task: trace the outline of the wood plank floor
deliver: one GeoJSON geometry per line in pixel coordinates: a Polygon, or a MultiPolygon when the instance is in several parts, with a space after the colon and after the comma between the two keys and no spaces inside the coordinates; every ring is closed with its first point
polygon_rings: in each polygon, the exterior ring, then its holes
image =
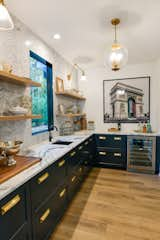
{"type": "Polygon", "coordinates": [[[57,227],[50,240],[160,240],[160,177],[156,176],[131,173],[115,170],[94,168],[84,183],[81,189],[74,199],[61,222],[57,227]]]}

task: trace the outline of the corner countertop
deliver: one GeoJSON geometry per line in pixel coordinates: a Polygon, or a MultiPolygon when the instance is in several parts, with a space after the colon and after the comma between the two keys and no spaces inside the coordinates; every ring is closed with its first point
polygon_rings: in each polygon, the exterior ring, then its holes
{"type": "Polygon", "coordinates": [[[79,135],[75,135],[62,137],[60,136],[55,138],[55,142],[57,140],[72,141],[72,144],[66,146],[54,145],[48,142],[43,142],[39,144],[35,145],[28,149],[27,154],[27,156],[38,157],[42,158],[41,162],[38,163],[32,166],[13,177],[8,180],[0,185],[0,200],[1,200],[16,189],[24,184],[39,173],[49,166],[62,157],[81,143],[93,134],[89,133],[83,134],[82,133],[79,135]]]}

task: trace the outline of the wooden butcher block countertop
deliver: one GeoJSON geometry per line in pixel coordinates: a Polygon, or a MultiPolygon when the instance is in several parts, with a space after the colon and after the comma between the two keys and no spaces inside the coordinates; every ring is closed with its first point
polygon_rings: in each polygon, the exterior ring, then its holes
{"type": "Polygon", "coordinates": [[[0,165],[0,184],[6,181],[12,177],[13,177],[19,173],[23,171],[37,163],[41,161],[41,159],[40,158],[30,157],[20,156],[16,156],[15,159],[17,162],[18,163],[14,166],[9,167],[7,166],[0,165]]]}

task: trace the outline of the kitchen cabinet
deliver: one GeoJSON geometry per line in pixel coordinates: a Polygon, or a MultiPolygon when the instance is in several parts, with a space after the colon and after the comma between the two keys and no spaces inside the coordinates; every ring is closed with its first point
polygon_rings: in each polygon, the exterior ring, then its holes
{"type": "Polygon", "coordinates": [[[54,193],[57,189],[61,183],[62,180],[66,178],[67,170],[67,161],[66,157],[65,157],[58,160],[49,167],[33,178],[30,182],[31,200],[32,206],[32,210],[34,211],[40,207],[42,203],[54,193]]]}
{"type": "MultiPolygon", "coordinates": [[[[41,172],[36,175],[24,185],[20,187],[15,191],[2,200],[0,202],[0,239],[7,240],[47,240],[62,217],[69,204],[72,200],[87,175],[93,166],[126,169],[127,163],[127,136],[103,134],[95,134],[90,137],[41,172]]],[[[159,147],[160,143],[160,137],[157,137],[156,146],[157,149],[156,154],[156,173],[159,173],[160,153],[159,147]]]]}
{"type": "Polygon", "coordinates": [[[105,167],[122,169],[126,169],[127,165],[127,137],[123,135],[113,135],[101,134],[103,135],[98,134],[97,136],[96,134],[96,161],[95,165],[98,166],[105,167]]]}
{"type": "Polygon", "coordinates": [[[28,203],[29,199],[27,198],[29,197],[28,192],[26,185],[19,188],[8,196],[2,200],[0,202],[0,238],[2,237],[3,240],[12,240],[10,239],[16,240],[20,240],[24,239],[28,240],[30,239],[29,226],[30,219],[29,218],[29,213],[28,208],[29,210],[28,203]]]}

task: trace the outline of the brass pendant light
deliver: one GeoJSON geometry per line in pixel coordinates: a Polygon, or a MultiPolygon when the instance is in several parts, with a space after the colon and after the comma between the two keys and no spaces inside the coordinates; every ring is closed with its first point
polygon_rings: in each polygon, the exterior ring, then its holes
{"type": "Polygon", "coordinates": [[[112,70],[113,71],[117,71],[121,69],[127,63],[128,59],[128,50],[120,44],[118,43],[117,38],[117,25],[121,24],[120,23],[120,19],[119,18],[115,18],[111,20],[111,23],[114,27],[114,41],[111,47],[106,55],[106,59],[105,59],[107,64],[112,70]]]}

